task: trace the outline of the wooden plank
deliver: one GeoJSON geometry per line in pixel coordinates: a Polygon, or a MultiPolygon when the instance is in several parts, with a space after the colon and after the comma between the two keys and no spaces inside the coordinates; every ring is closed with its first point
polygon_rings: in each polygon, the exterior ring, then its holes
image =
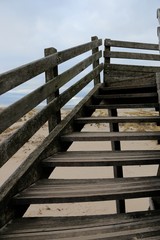
{"type": "Polygon", "coordinates": [[[125,93],[109,94],[110,95],[104,94],[103,95],[101,94],[102,95],[98,94],[97,96],[94,96],[99,99],[115,99],[119,100],[121,97],[121,99],[130,98],[134,98],[132,99],[139,98],[148,98],[157,97],[157,93],[156,92],[154,93],[134,93],[130,94],[132,93],[129,94],[125,93]]]}
{"type": "Polygon", "coordinates": [[[119,41],[114,40],[110,40],[106,39],[105,42],[106,47],[108,45],[114,47],[130,48],[142,49],[149,50],[153,50],[158,51],[159,49],[159,48],[158,44],[145,43],[135,42],[119,41]]]}
{"type": "Polygon", "coordinates": [[[134,108],[158,108],[159,106],[159,104],[157,103],[144,103],[142,104],[139,103],[135,104],[105,104],[95,105],[91,105],[87,106],[87,108],[92,109],[115,109],[113,108],[120,109],[125,109],[129,108],[127,109],[134,108]]]}
{"type": "MultiPolygon", "coordinates": [[[[48,122],[48,129],[50,133],[56,125],[61,121],[61,113],[59,109],[57,112],[53,112],[53,113],[49,119],[48,122]]],[[[56,66],[53,68],[48,69],[45,73],[45,77],[46,83],[47,83],[58,76],[58,66],[56,66]]],[[[47,100],[47,104],[49,103],[55,98],[59,96],[59,89],[55,91],[53,91],[51,95],[48,95],[47,100]]],[[[48,48],[44,50],[45,57],[49,55],[51,55],[55,53],[57,53],[57,49],[53,48],[48,48]]]]}
{"type": "Polygon", "coordinates": [[[150,122],[160,122],[160,117],[158,116],[144,116],[146,117],[140,116],[122,116],[114,117],[110,117],[106,116],[108,117],[85,117],[77,118],[75,121],[78,123],[88,124],[93,123],[111,123],[109,122],[118,123],[129,123],[133,122],[137,123],[150,122]]]}
{"type": "Polygon", "coordinates": [[[133,71],[137,72],[152,73],[160,72],[160,67],[156,66],[145,66],[135,65],[131,65],[115,64],[105,64],[104,67],[104,71],[133,71]]]}
{"type": "Polygon", "coordinates": [[[160,139],[160,132],[72,132],[74,133],[67,134],[62,136],[61,139],[63,141],[103,141],[122,141],[141,140],[155,140],[160,139]]]}
{"type": "Polygon", "coordinates": [[[97,92],[99,88],[100,84],[91,90],[89,94],[85,97],[83,99],[63,121],[58,125],[56,127],[45,139],[42,144],[31,153],[20,166],[6,181],[0,188],[0,193],[1,191],[0,198],[0,228],[4,225],[15,215],[16,209],[12,204],[8,209],[8,203],[13,195],[27,187],[41,177],[43,177],[44,170],[37,175],[35,169],[39,170],[39,163],[41,160],[58,151],[62,151],[63,146],[56,145],[59,143],[59,136],[65,131],[72,126],[73,121],[72,120],[78,116],[83,112],[84,106],[90,103],[91,96],[97,92]]]}
{"type": "Polygon", "coordinates": [[[135,91],[133,90],[138,90],[140,91],[145,90],[145,92],[149,90],[147,89],[152,89],[156,90],[156,83],[149,83],[145,84],[141,85],[141,84],[137,86],[138,85],[132,86],[125,86],[127,87],[121,86],[107,86],[103,85],[99,88],[102,90],[110,92],[111,91],[117,91],[115,90],[119,91],[128,90],[126,91],[130,90],[135,91]]]}
{"type": "Polygon", "coordinates": [[[137,198],[153,196],[159,196],[160,192],[160,177],[137,177],[135,178],[126,178],[104,179],[66,179],[53,179],[41,180],[22,192],[16,195],[13,200],[14,204],[23,204],[56,203],[79,202],[94,201],[117,200],[133,198],[137,198]]]}
{"type": "Polygon", "coordinates": [[[12,223],[8,224],[7,228],[2,231],[2,235],[15,234],[16,237],[16,234],[38,232],[56,231],[59,230],[63,231],[64,230],[83,228],[91,228],[110,225],[114,226],[115,225],[122,224],[137,223],[136,224],[144,222],[147,223],[156,222],[159,218],[159,211],[155,211],[149,212],[150,211],[146,211],[142,212],[136,212],[124,214],[120,214],[114,215],[116,214],[100,215],[78,216],[55,217],[44,217],[38,218],[30,217],[19,219],[14,220],[12,223]]]}
{"type": "Polygon", "coordinates": [[[121,166],[138,165],[142,165],[159,164],[160,162],[160,151],[156,152],[152,151],[148,153],[144,152],[146,153],[141,152],[141,154],[135,151],[136,152],[131,152],[127,151],[125,152],[119,151],[121,152],[95,151],[91,151],[93,152],[87,151],[87,152],[82,151],[76,152],[67,152],[63,153],[61,152],[47,158],[42,161],[43,166],[49,167],[62,166],[68,167],[73,166],[71,167],[82,166],[121,166]]]}
{"type": "MultiPolygon", "coordinates": [[[[99,83],[100,83],[100,73],[94,80],[94,85],[95,85],[99,83]]],[[[100,63],[99,64],[99,59],[95,59],[95,61],[93,63],[93,69],[97,67],[100,63]]],[[[92,49],[92,54],[94,54],[98,52],[99,52],[99,48],[97,47],[92,49]]],[[[91,39],[91,41],[99,40],[98,39],[98,37],[97,36],[93,36],[91,39]]]]}
{"type": "Polygon", "coordinates": [[[160,24],[160,8],[158,9],[157,10],[157,18],[160,24]]]}
{"type": "Polygon", "coordinates": [[[71,48],[57,53],[49,56],[32,62],[4,73],[0,75],[0,94],[2,94],[25,82],[34,77],[46,71],[50,68],[55,66],[68,60],[88,51],[98,46],[102,45],[102,40],[100,39],[93,42],[91,42],[71,48]]]}
{"type": "Polygon", "coordinates": [[[7,227],[9,228],[1,234],[2,239],[22,239],[26,240],[28,236],[28,238],[39,239],[51,239],[51,235],[55,239],[71,239],[78,240],[83,239],[87,240],[100,239],[110,239],[112,233],[112,238],[117,236],[118,232],[120,239],[125,239],[129,238],[136,239],[138,236],[142,238],[143,233],[146,240],[147,235],[152,236],[157,234],[157,227],[159,223],[159,215],[154,212],[150,213],[144,212],[140,212],[129,214],[110,215],[94,216],[86,216],[78,217],[80,216],[72,217],[41,217],[40,220],[36,218],[27,218],[20,221],[16,220],[11,224],[7,227]],[[128,231],[128,236],[126,235],[128,231]]]}
{"type": "Polygon", "coordinates": [[[74,66],[70,69],[66,71],[43,86],[40,87],[20,100],[10,106],[2,111],[0,114],[0,133],[6,129],[12,124],[18,120],[18,119],[31,110],[44,100],[51,94],[53,94],[53,91],[57,92],[56,91],[70,80],[90,65],[93,61],[101,56],[101,52],[87,58],[74,66]]]}
{"type": "Polygon", "coordinates": [[[106,57],[115,58],[130,59],[144,60],[159,61],[160,61],[160,55],[158,54],[154,54],[138,53],[127,52],[111,51],[109,52],[105,51],[104,54],[106,57]]]}

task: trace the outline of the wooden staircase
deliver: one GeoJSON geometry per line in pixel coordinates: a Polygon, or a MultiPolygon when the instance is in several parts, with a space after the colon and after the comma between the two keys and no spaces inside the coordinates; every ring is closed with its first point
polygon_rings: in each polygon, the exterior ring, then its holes
{"type": "MultiPolygon", "coordinates": [[[[159,103],[156,82],[148,83],[139,85],[135,84],[125,86],[102,83],[96,84],[92,90],[65,119],[58,123],[43,143],[43,147],[47,149],[40,159],[36,168],[40,169],[41,177],[37,177],[37,179],[19,190],[16,194],[11,194],[11,199],[8,206],[16,210],[15,216],[8,224],[4,225],[0,233],[0,239],[20,240],[33,239],[59,239],[67,240],[71,239],[75,240],[122,239],[146,239],[144,240],[160,239],[160,210],[154,209],[148,203],[148,209],[134,212],[127,212],[125,203],[127,199],[134,199],[149,198],[153,203],[160,195],[160,176],[151,176],[149,175],[143,176],[126,177],[123,170],[127,166],[133,166],[160,165],[160,150],[145,149],[139,150],[134,148],[128,149],[123,148],[122,142],[137,141],[160,140],[160,131],[122,131],[121,124],[132,123],[142,124],[147,123],[154,123],[159,124],[160,118],[156,112],[159,108],[159,103]],[[44,204],[88,202],[97,202],[99,201],[114,201],[117,209],[117,213],[109,214],[79,216],[45,217],[21,217],[31,204],[44,204]],[[57,179],[48,176],[58,167],[68,168],[69,167],[89,167],[104,167],[112,167],[113,171],[113,176],[108,178],[106,173],[106,178],[78,179],[65,179],[62,175],[57,179]],[[81,149],[72,152],[69,148],[73,142],[93,142],[111,142],[111,149],[97,150],[81,149]],[[138,110],[146,108],[145,113],[148,109],[148,115],[141,116],[137,115],[119,115],[119,109],[132,109],[132,111],[137,108],[138,110]],[[109,124],[109,131],[99,131],[98,126],[96,131],[85,131],[85,124],[102,124],[109,124]],[[109,113],[105,116],[95,116],[94,113],[97,109],[103,109],[109,113]],[[150,115],[150,110],[155,111],[155,115],[150,115]],[[52,151],[57,146],[58,151],[52,151]]],[[[32,161],[37,151],[27,160],[32,161]]],[[[28,167],[29,172],[32,169],[28,167]]]]}
{"type": "MultiPolygon", "coordinates": [[[[36,239],[127,239],[158,239],[160,232],[160,224],[159,211],[144,211],[146,212],[125,213],[121,213],[114,215],[108,215],[69,217],[56,217],[28,218],[18,219],[9,224],[1,235],[1,239],[27,239],[31,238],[36,239]]],[[[14,196],[13,200],[13,204],[17,207],[33,204],[65,203],[119,200],[138,198],[152,198],[160,195],[160,176],[108,178],[102,179],[64,179],[61,175],[62,179],[42,179],[33,184],[28,188],[14,196]]],[[[55,167],[91,167],[108,166],[119,167],[137,165],[150,165],[159,164],[159,159],[160,155],[159,150],[141,150],[103,151],[82,151],[75,151],[59,152],[50,156],[42,161],[43,168],[51,168],[52,171],[55,167]]],[[[158,140],[160,137],[160,132],[90,132],[80,131],[62,135],[61,138],[62,143],[78,141],[109,141],[158,140]]],[[[128,107],[124,100],[127,95],[119,94],[119,88],[109,88],[100,86],[99,92],[96,96],[92,97],[93,101],[87,108],[100,107],[106,109],[108,102],[111,109],[128,107]],[[95,99],[105,100],[105,104],[100,102],[99,105],[94,105],[95,99]],[[110,93],[112,98],[107,98],[110,93]]],[[[103,117],[84,116],[74,119],[74,124],[79,126],[90,123],[129,123],[134,122],[138,123],[151,122],[159,123],[160,119],[159,116],[129,117],[131,116],[103,117]]],[[[134,88],[132,94],[133,98],[130,100],[129,107],[141,107],[148,106],[151,102],[153,107],[157,108],[157,95],[155,86],[147,90],[146,86],[143,88],[134,88]],[[137,95],[141,92],[141,98],[136,99],[137,95]],[[142,98],[145,103],[140,103],[142,98]],[[135,106],[135,98],[137,102],[135,106]]],[[[125,87],[124,92],[127,91],[125,87]]]]}

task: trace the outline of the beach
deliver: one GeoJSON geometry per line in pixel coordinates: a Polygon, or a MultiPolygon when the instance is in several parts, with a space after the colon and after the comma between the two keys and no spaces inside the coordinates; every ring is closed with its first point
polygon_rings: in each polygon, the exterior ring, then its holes
{"type": "MultiPolygon", "coordinates": [[[[69,216],[84,215],[105,214],[116,213],[115,201],[102,201],[104,202],[81,203],[55,204],[32,205],[25,214],[25,217],[32,216],[69,216]]],[[[5,181],[16,169],[36,147],[40,145],[48,134],[48,124],[46,123],[4,166],[0,170],[0,185],[2,185],[5,181]]],[[[111,167],[57,167],[50,176],[50,178],[71,179],[80,178],[78,179],[95,178],[113,178],[113,168],[111,167]]],[[[158,166],[153,165],[151,166],[128,166],[123,168],[124,172],[124,177],[145,176],[156,176],[158,166]]],[[[71,145],[68,151],[83,151],[88,150],[92,151],[99,150],[111,150],[111,142],[76,142],[71,145]]],[[[160,145],[157,144],[157,141],[131,141],[125,142],[124,140],[121,144],[122,150],[150,150],[148,149],[155,150],[160,149],[160,145]]],[[[134,123],[129,123],[125,124],[120,124],[120,131],[160,131],[160,127],[153,123],[138,124],[134,123]]],[[[149,199],[145,198],[146,199],[126,200],[126,206],[127,212],[142,210],[147,210],[149,206],[149,199]]],[[[33,110],[27,114],[11,127],[1,134],[0,141],[3,141],[7,138],[23,124],[29,119],[36,114],[37,110],[33,110]]],[[[109,131],[109,124],[102,123],[104,124],[87,124],[81,131],[109,131]]],[[[140,116],[143,115],[148,115],[147,110],[134,110],[126,111],[128,110],[119,111],[119,115],[131,116],[136,115],[140,116]]],[[[107,116],[107,110],[99,110],[94,113],[94,116],[107,116]]],[[[64,118],[71,110],[62,110],[62,118],[64,118]]],[[[150,110],[149,115],[156,115],[155,111],[150,110]]]]}

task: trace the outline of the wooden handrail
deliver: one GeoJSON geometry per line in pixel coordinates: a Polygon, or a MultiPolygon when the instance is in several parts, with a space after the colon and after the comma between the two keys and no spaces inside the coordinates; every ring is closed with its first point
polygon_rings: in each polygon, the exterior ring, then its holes
{"type": "Polygon", "coordinates": [[[101,39],[91,42],[75,47],[62,51],[56,53],[40,59],[22,66],[7,72],[0,75],[0,94],[2,94],[8,91],[38,75],[46,71],[50,68],[55,66],[66,61],[86,52],[93,49],[94,48],[99,46],[103,44],[101,39]]]}
{"type": "Polygon", "coordinates": [[[45,107],[9,137],[0,144],[0,168],[40,129],[45,122],[50,120],[53,115],[54,119],[58,111],[59,113],[59,118],[56,122],[56,124],[49,125],[50,131],[61,121],[60,109],[90,82],[100,76],[100,73],[103,69],[103,64],[99,64],[98,60],[102,57],[102,51],[99,51],[98,46],[102,44],[102,40],[94,37],[91,42],[59,52],[52,48],[45,50],[45,55],[46,57],[0,75],[0,79],[1,93],[7,91],[26,81],[40,73],[45,71],[46,77],[46,83],[3,110],[0,114],[0,134],[22,117],[46,99],[48,99],[48,105],[45,107]],[[58,65],[58,64],[73,58],[92,49],[91,55],[74,65],[59,75],[57,69],[55,74],[51,74],[58,65]],[[87,73],[84,72],[83,77],[64,92],[63,93],[54,95],[57,91],[77,75],[85,70],[89,65],[93,65],[93,70],[87,73]]]}
{"type": "Polygon", "coordinates": [[[128,48],[138,49],[149,50],[153,50],[157,51],[159,48],[158,44],[144,43],[136,42],[120,41],[115,40],[105,39],[105,46],[115,47],[128,48]]]}
{"type": "Polygon", "coordinates": [[[101,62],[101,64],[88,74],[72,86],[64,92],[58,97],[54,99],[44,108],[36,115],[31,119],[24,124],[21,128],[12,135],[5,141],[0,144],[0,168],[9,159],[33,136],[35,132],[37,132],[44,123],[48,120],[51,115],[60,109],[74,96],[80,91],[91,81],[103,70],[103,65],[101,62]],[[16,142],[17,143],[16,145],[12,144],[16,142]],[[29,131],[26,130],[29,129],[29,131]]]}
{"type": "Polygon", "coordinates": [[[51,94],[56,91],[74,77],[79,73],[85,69],[90,65],[92,64],[95,59],[97,59],[96,60],[100,58],[102,54],[103,53],[99,52],[87,58],[74,66],[50,81],[29,94],[2,111],[0,114],[0,133],[2,132],[10,126],[25,114],[31,110],[39,104],[44,100],[51,94]]]}

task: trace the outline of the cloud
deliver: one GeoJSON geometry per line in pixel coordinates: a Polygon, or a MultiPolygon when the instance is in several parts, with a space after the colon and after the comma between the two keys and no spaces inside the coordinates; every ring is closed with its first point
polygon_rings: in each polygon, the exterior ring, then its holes
{"type": "MultiPolygon", "coordinates": [[[[39,58],[43,57],[44,48],[50,47],[54,47],[60,50],[68,48],[90,41],[91,36],[97,35],[99,37],[104,39],[109,38],[119,40],[137,41],[158,43],[157,30],[158,22],[156,18],[156,11],[159,6],[159,0],[150,1],[150,0],[94,0],[33,0],[0,0],[0,7],[1,11],[0,18],[1,39],[0,50],[0,73],[39,58]]],[[[32,84],[28,84],[27,88],[32,89],[32,84]]]]}

